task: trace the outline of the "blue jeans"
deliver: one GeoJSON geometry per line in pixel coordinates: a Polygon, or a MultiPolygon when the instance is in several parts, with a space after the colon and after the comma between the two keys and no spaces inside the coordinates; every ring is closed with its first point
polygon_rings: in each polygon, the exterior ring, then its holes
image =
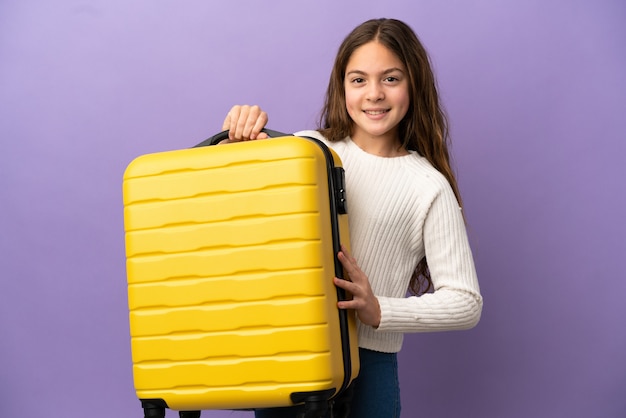
{"type": "MultiPolygon", "coordinates": [[[[342,403],[348,402],[350,412],[348,418],[399,418],[401,410],[397,360],[397,355],[393,353],[382,353],[360,348],[359,351],[361,364],[359,376],[353,382],[349,389],[335,400],[336,406],[335,410],[339,409],[342,403]]],[[[264,409],[255,411],[255,418],[295,418],[304,409],[300,406],[295,407],[264,409]]],[[[335,413],[335,418],[343,418],[335,413]]]]}

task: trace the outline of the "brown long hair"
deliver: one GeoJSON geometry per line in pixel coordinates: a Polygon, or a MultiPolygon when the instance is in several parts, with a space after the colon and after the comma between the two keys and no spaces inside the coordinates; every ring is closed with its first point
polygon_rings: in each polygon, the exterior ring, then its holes
{"type": "MultiPolygon", "coordinates": [[[[410,105],[406,115],[399,125],[399,135],[406,149],[415,151],[424,157],[439,171],[445,176],[452,188],[460,207],[462,202],[455,176],[451,166],[448,149],[449,137],[447,118],[440,104],[436,83],[429,56],[413,30],[404,22],[394,19],[374,19],[365,22],[354,29],[341,44],[331,73],[327,91],[319,122],[321,133],[331,141],[339,141],[351,135],[354,123],[347,112],[345,96],[344,81],[347,64],[354,51],[365,44],[374,41],[379,42],[398,56],[405,66],[408,73],[410,105]]],[[[409,290],[417,295],[430,291],[433,287],[425,256],[418,264],[409,285],[409,290]]]]}

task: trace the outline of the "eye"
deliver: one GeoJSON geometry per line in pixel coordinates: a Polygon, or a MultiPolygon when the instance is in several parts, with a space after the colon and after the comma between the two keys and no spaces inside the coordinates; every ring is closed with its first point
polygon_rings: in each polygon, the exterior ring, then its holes
{"type": "Polygon", "coordinates": [[[398,82],[400,80],[397,77],[393,76],[389,76],[384,79],[385,82],[392,83],[398,82]]]}
{"type": "Polygon", "coordinates": [[[354,84],[360,84],[366,81],[362,78],[358,77],[354,78],[350,81],[354,84]]]}

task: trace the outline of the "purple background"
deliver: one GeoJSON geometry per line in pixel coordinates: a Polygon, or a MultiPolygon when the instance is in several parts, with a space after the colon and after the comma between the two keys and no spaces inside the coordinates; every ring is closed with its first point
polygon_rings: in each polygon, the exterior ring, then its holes
{"type": "MultiPolygon", "coordinates": [[[[287,131],[314,127],[333,58],[341,39],[358,23],[372,17],[399,17],[411,25],[431,52],[445,104],[452,122],[453,148],[485,303],[482,321],[473,331],[409,335],[400,356],[404,417],[626,417],[626,275],[622,264],[626,254],[625,190],[626,124],[626,3],[620,0],[444,1],[347,1],[69,0],[46,1],[1,0],[0,11],[0,417],[141,417],[132,382],[127,316],[121,186],[124,167],[138,154],[187,147],[220,130],[222,118],[233,103],[259,103],[270,113],[270,128],[287,131]]],[[[244,417],[250,413],[210,411],[208,417],[244,417]]]]}

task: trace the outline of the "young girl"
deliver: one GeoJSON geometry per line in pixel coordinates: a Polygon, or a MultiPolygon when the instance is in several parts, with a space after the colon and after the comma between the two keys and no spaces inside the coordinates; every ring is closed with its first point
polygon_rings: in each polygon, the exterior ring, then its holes
{"type": "MultiPolygon", "coordinates": [[[[335,279],[335,284],[351,293],[354,299],[338,303],[339,309],[353,309],[357,312],[361,370],[347,396],[352,398],[348,417],[400,417],[400,400],[396,354],[402,347],[403,333],[469,329],[479,323],[482,307],[482,300],[466,232],[457,183],[449,162],[447,122],[439,103],[439,98],[427,53],[410,27],[398,20],[379,19],[365,22],[352,31],[341,45],[331,74],[318,131],[301,131],[295,135],[317,137],[338,152],[345,169],[352,254],[344,250],[338,255],[351,281],[335,279]],[[407,288],[413,295],[407,298],[407,288]]],[[[258,106],[234,106],[227,115],[223,128],[230,129],[230,141],[267,138],[261,131],[269,119],[258,106]]],[[[297,407],[257,411],[256,417],[295,417],[297,407]]],[[[346,408],[339,399],[334,409],[335,415],[346,408]]]]}

